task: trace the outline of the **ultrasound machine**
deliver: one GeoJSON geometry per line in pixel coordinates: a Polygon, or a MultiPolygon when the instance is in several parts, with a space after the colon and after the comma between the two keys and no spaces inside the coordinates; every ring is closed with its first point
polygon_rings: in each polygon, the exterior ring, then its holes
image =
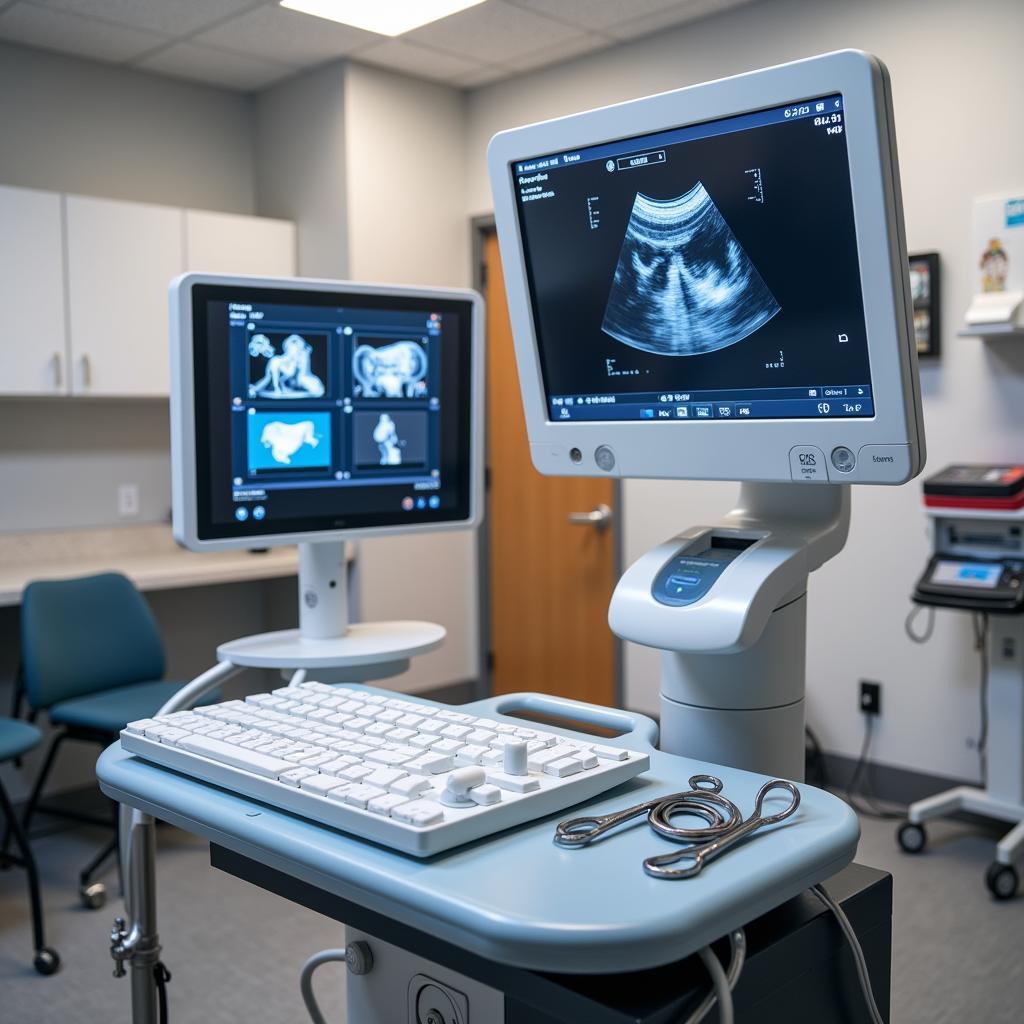
{"type": "MultiPolygon", "coordinates": [[[[499,133],[489,144],[488,162],[532,461],[544,475],[740,481],[737,506],[720,521],[686,528],[642,556],[621,576],[608,615],[615,634],[662,652],[661,730],[647,717],[526,692],[454,708],[360,684],[394,674],[444,638],[430,623],[348,623],[344,602],[345,539],[473,526],[479,518],[482,456],[482,303],[473,293],[311,281],[276,281],[189,274],[172,288],[175,535],[192,550],[300,544],[300,628],[223,644],[215,666],[153,719],[131,724],[98,765],[104,791],[132,806],[129,923],[114,928],[112,954],[131,965],[136,1021],[156,1020],[153,813],[193,829],[230,849],[221,863],[261,861],[257,874],[269,888],[282,871],[300,880],[276,890],[320,908],[309,887],[380,924],[306,965],[302,990],[318,1021],[309,978],[324,959],[347,959],[349,1024],[620,1020],[602,976],[663,967],[700,952],[714,990],[685,1020],[702,1020],[712,1007],[728,1022],[745,947],[742,925],[831,876],[854,858],[857,820],[843,802],[803,784],[807,575],[841,551],[849,529],[851,484],[902,485],[921,471],[925,455],[889,78],[877,58],[847,50],[499,133]],[[266,694],[190,710],[199,695],[247,664],[288,670],[290,684],[266,694]],[[675,841],[696,864],[675,874],[650,870],[675,841]],[[600,1017],[570,1012],[585,990],[604,1000],[600,1017]],[[731,951],[725,967],[710,944],[725,935],[731,951]],[[617,826],[638,814],[655,830],[617,826]],[[554,829],[556,811],[578,816],[554,829]]],[[[875,1023],[864,951],[825,890],[817,894],[840,919],[875,1023]]]]}

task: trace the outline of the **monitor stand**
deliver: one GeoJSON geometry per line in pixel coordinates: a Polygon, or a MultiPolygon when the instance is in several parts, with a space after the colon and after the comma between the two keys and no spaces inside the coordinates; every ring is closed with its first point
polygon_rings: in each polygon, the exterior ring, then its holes
{"type": "Polygon", "coordinates": [[[848,485],[788,483],[742,483],[737,507],[715,525],[691,528],[646,553],[627,570],[614,591],[608,619],[617,636],[662,651],[660,750],[801,782],[804,772],[804,715],[807,589],[808,574],[843,549],[851,517],[848,485]],[[654,598],[653,589],[667,587],[666,566],[678,557],[695,559],[694,568],[677,570],[692,573],[695,580],[707,568],[712,573],[701,597],[676,607],[654,598]],[[706,553],[715,537],[725,569],[706,553]],[[728,551],[744,550],[739,560],[731,561],[728,551]]]}
{"type": "Polygon", "coordinates": [[[325,682],[359,682],[386,678],[405,672],[413,656],[429,652],[440,646],[446,634],[444,627],[432,623],[406,620],[365,623],[350,623],[348,604],[348,564],[344,542],[299,543],[299,628],[258,634],[221,644],[217,649],[217,660],[238,666],[302,671],[303,677],[312,670],[325,682]]]}

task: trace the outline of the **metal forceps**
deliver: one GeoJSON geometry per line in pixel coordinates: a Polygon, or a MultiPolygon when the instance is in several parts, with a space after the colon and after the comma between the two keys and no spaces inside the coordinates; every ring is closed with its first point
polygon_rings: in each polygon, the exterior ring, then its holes
{"type": "Polygon", "coordinates": [[[794,813],[800,805],[800,792],[794,784],[783,780],[772,780],[762,786],[757,795],[754,812],[746,821],[737,806],[721,794],[723,783],[712,775],[695,775],[688,780],[692,789],[651,800],[616,813],[602,816],[584,816],[563,821],[556,826],[554,843],[566,847],[585,846],[627,821],[646,813],[653,830],[666,838],[686,844],[683,850],[647,858],[643,862],[644,871],[653,877],[676,879],[696,877],[705,864],[762,827],[780,822],[794,813]],[[788,791],[792,798],[787,806],[774,815],[763,815],[763,804],[768,794],[777,789],[788,791]],[[671,819],[680,813],[704,819],[706,826],[695,828],[685,828],[673,825],[671,819]],[[690,860],[689,866],[681,868],[668,867],[681,860],[690,860]]]}

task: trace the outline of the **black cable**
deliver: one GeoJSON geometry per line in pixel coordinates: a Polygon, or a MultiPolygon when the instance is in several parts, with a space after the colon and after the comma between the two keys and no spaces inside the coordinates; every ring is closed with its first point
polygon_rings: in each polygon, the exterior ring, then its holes
{"type": "Polygon", "coordinates": [[[157,991],[160,1024],[168,1024],[169,1019],[168,1014],[167,984],[171,979],[171,974],[164,964],[158,960],[153,969],[155,983],[157,991]]]}
{"type": "Polygon", "coordinates": [[[873,737],[875,717],[871,715],[865,715],[865,732],[859,757],[853,773],[845,789],[844,799],[858,814],[882,820],[901,820],[906,817],[906,808],[892,811],[880,807],[877,802],[877,798],[870,788],[870,780],[867,774],[868,755],[873,737]],[[867,785],[863,791],[859,791],[862,775],[867,785]],[[862,804],[858,800],[858,796],[864,799],[862,804]]]}
{"type": "Polygon", "coordinates": [[[805,725],[805,734],[806,742],[810,749],[806,754],[806,773],[808,783],[828,790],[829,786],[827,771],[823,750],[816,734],[810,727],[805,725]]]}
{"type": "Polygon", "coordinates": [[[988,705],[989,671],[988,643],[990,627],[989,616],[987,612],[972,613],[975,648],[979,652],[980,674],[980,727],[976,747],[979,759],[982,786],[987,783],[987,742],[989,727],[988,705]]]}

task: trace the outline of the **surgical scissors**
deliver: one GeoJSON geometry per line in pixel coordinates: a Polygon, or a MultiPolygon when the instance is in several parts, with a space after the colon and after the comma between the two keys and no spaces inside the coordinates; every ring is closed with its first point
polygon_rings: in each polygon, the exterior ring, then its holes
{"type": "Polygon", "coordinates": [[[706,864],[759,829],[786,819],[796,811],[800,803],[800,792],[792,782],[771,779],[758,790],[753,813],[745,821],[738,807],[721,793],[723,782],[712,775],[693,775],[689,781],[691,789],[647,801],[616,813],[602,816],[583,816],[563,821],[556,826],[554,842],[565,847],[578,847],[587,845],[629,820],[645,814],[653,830],[666,838],[685,844],[685,849],[646,858],[643,862],[644,871],[653,877],[677,879],[695,877],[706,864]],[[792,795],[790,803],[775,815],[764,815],[763,802],[773,790],[784,790],[792,795]],[[682,814],[697,816],[708,824],[697,828],[684,828],[672,824],[672,817],[682,814]],[[681,860],[690,860],[689,866],[682,868],[668,867],[681,860]]]}

